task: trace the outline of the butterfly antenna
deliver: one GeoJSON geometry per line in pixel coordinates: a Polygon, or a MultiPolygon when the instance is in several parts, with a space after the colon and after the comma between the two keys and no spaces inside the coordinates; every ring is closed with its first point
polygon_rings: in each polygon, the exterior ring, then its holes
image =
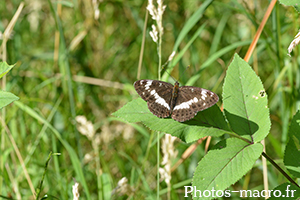
{"type": "Polygon", "coordinates": [[[190,67],[190,65],[188,65],[184,71],[183,73],[185,73],[187,69],[191,68],[190,67]]]}
{"type": "Polygon", "coordinates": [[[161,72],[164,71],[168,74],[169,74],[170,78],[171,76],[172,78],[176,83],[177,80],[165,69],[168,67],[166,67],[171,61],[172,63],[172,61],[174,57],[176,52],[174,51],[173,50],[172,54],[171,54],[166,62],[166,63],[163,64],[161,68],[161,72]]]}
{"type": "Polygon", "coordinates": [[[169,74],[169,75],[176,83],[177,80],[165,69],[167,69],[166,65],[169,63],[167,61],[162,67],[161,72],[164,71],[168,74],[169,74]]]}
{"type": "MultiPolygon", "coordinates": [[[[167,71],[166,70],[166,64],[168,63],[166,63],[162,66],[162,70],[161,71],[165,70],[165,72],[169,74],[172,79],[176,82],[179,80],[180,80],[180,73],[179,75],[179,79],[177,80],[167,71]]],[[[183,75],[186,71],[186,70],[190,68],[190,65],[188,65],[185,69],[183,73],[183,75]]]]}
{"type": "MultiPolygon", "coordinates": [[[[187,70],[188,68],[189,70],[190,66],[189,64],[185,69],[183,73],[182,74],[184,74],[187,70]]],[[[179,74],[179,79],[180,81],[180,76],[181,74],[179,74]]]]}

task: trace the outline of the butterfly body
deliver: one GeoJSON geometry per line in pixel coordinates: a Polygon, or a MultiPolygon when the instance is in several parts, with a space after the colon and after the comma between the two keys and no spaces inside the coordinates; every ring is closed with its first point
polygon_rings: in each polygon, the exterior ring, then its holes
{"type": "Polygon", "coordinates": [[[156,116],[161,118],[165,118],[171,116],[175,120],[181,122],[189,120],[193,118],[198,112],[208,108],[215,104],[219,98],[216,94],[208,90],[201,88],[189,86],[183,86],[179,87],[179,83],[177,81],[174,86],[171,84],[166,82],[154,80],[137,80],[134,84],[135,89],[142,99],[146,101],[149,109],[156,116]]]}

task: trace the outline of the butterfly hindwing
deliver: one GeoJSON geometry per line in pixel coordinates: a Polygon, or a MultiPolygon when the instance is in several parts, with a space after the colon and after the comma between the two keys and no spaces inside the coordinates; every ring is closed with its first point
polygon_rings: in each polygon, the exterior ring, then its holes
{"type": "Polygon", "coordinates": [[[208,90],[201,88],[189,86],[181,86],[183,87],[179,87],[178,95],[174,109],[173,109],[171,117],[177,121],[181,122],[189,120],[193,118],[198,112],[206,109],[210,107],[215,104],[218,100],[218,96],[214,93],[208,90]]]}

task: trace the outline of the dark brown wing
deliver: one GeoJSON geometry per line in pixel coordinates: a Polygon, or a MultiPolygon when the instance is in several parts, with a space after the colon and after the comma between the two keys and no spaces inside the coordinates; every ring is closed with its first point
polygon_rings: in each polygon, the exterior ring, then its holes
{"type": "Polygon", "coordinates": [[[208,90],[201,88],[189,86],[181,86],[183,87],[179,87],[177,101],[172,113],[171,117],[177,121],[181,122],[189,120],[193,118],[197,113],[198,112],[206,109],[212,106],[216,103],[218,102],[219,98],[216,94],[208,90]]]}
{"type": "Polygon", "coordinates": [[[152,113],[158,117],[164,118],[170,116],[170,103],[172,95],[172,91],[174,86],[172,84],[160,81],[154,80],[139,80],[134,83],[134,85],[135,89],[141,98],[146,101],[149,109],[152,113]]]}

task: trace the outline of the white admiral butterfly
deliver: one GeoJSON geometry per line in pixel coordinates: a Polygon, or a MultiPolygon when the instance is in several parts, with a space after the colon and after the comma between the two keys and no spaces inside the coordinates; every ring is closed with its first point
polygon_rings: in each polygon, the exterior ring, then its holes
{"type": "Polygon", "coordinates": [[[177,81],[174,86],[171,84],[166,82],[154,80],[139,80],[134,83],[135,89],[142,99],[146,101],[149,109],[152,113],[158,117],[165,118],[171,115],[172,118],[177,121],[182,122],[192,119],[198,112],[206,109],[212,106],[218,102],[219,98],[216,94],[208,90],[201,88],[189,86],[183,86],[179,87],[179,83],[177,81]]]}

